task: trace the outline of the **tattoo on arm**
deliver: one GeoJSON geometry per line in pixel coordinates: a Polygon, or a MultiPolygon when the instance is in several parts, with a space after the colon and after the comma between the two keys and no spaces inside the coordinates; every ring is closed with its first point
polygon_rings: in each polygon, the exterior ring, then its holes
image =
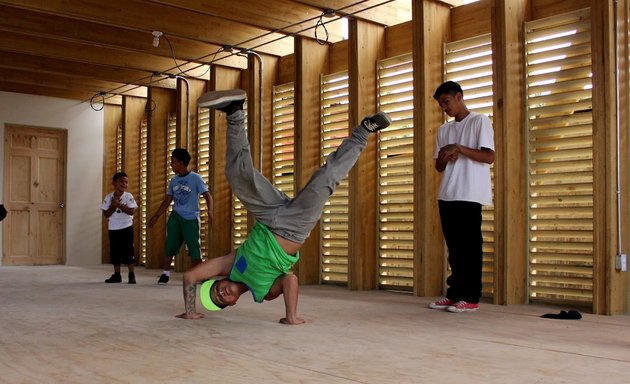
{"type": "Polygon", "coordinates": [[[192,283],[194,284],[188,284],[184,286],[185,305],[187,314],[194,314],[196,311],[195,305],[196,303],[196,284],[192,283]]]}

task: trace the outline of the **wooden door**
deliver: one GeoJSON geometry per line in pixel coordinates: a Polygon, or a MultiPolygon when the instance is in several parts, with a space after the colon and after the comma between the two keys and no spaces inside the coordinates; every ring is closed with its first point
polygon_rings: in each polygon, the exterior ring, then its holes
{"type": "Polygon", "coordinates": [[[7,125],[5,131],[4,158],[4,204],[9,214],[3,223],[3,265],[26,265],[63,264],[65,260],[65,199],[66,131],[62,130],[7,125]]]}

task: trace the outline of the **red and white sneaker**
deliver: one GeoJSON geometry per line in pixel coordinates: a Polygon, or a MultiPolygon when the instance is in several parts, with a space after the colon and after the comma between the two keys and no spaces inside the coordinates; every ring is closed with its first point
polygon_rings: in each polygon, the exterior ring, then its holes
{"type": "Polygon", "coordinates": [[[443,298],[439,300],[438,301],[432,302],[428,305],[428,308],[433,309],[445,309],[451,306],[456,304],[456,302],[448,298],[443,298]]]}
{"type": "Polygon", "coordinates": [[[477,303],[469,303],[465,301],[461,300],[447,308],[447,311],[456,313],[477,311],[479,308],[479,304],[477,303]]]}

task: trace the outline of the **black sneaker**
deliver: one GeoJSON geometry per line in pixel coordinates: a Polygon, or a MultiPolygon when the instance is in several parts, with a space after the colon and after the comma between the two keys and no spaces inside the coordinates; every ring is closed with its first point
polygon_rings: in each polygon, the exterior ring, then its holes
{"type": "Polygon", "coordinates": [[[128,284],[136,284],[136,281],[134,272],[129,272],[128,277],[128,284]]]}
{"type": "Polygon", "coordinates": [[[367,116],[364,118],[361,124],[366,130],[372,133],[378,131],[387,127],[391,124],[392,120],[386,113],[382,112],[375,113],[377,114],[367,116]]]}
{"type": "Polygon", "coordinates": [[[217,109],[229,115],[238,110],[242,110],[243,105],[246,98],[246,92],[241,89],[234,89],[230,90],[212,91],[204,94],[198,99],[197,104],[201,108],[217,109]]]}
{"type": "Polygon", "coordinates": [[[169,280],[169,276],[165,274],[162,274],[159,279],[158,282],[158,284],[167,284],[169,280]]]}
{"type": "Polygon", "coordinates": [[[113,273],[110,278],[105,280],[105,283],[121,283],[122,281],[121,275],[118,273],[113,273]]]}

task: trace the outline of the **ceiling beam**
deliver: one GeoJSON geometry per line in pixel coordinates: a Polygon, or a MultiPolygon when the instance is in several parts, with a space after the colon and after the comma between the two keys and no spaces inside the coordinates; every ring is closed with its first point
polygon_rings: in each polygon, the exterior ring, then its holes
{"type": "MultiPolygon", "coordinates": [[[[0,91],[43,96],[54,97],[76,100],[84,102],[88,102],[93,98],[94,94],[88,92],[64,89],[46,87],[41,85],[35,85],[19,83],[15,83],[6,81],[0,81],[0,91]]],[[[122,104],[122,96],[115,96],[105,99],[105,103],[120,105],[122,104]]]]}
{"type": "Polygon", "coordinates": [[[76,1],[54,0],[1,0],[0,4],[10,5],[16,7],[75,19],[95,22],[145,32],[150,36],[151,31],[157,30],[162,32],[168,37],[178,37],[201,41],[218,45],[229,45],[247,48],[257,47],[257,51],[274,55],[283,56],[293,52],[293,38],[277,33],[271,33],[267,30],[226,20],[218,17],[206,15],[191,11],[140,0],[88,0],[76,1]],[[259,37],[252,40],[252,36],[259,37]]]}
{"type": "MultiPolygon", "coordinates": [[[[270,31],[281,31],[281,33],[292,34],[312,38],[314,34],[314,28],[323,10],[318,8],[290,0],[277,0],[264,2],[259,0],[220,1],[214,0],[151,0],[151,2],[166,5],[217,17],[232,21],[266,29],[270,31]],[[286,21],[293,20],[292,24],[286,21]]],[[[343,39],[343,31],[341,22],[326,24],[330,42],[336,42],[343,39]]]]}
{"type": "Polygon", "coordinates": [[[246,59],[220,52],[216,55],[208,55],[208,52],[218,52],[222,47],[217,45],[176,37],[163,38],[160,45],[156,47],[152,46],[153,36],[149,33],[132,29],[128,29],[91,22],[6,6],[0,4],[0,12],[3,16],[0,20],[0,29],[21,33],[59,38],[68,41],[74,41],[112,47],[118,47],[154,55],[172,58],[185,61],[197,61],[206,62],[214,59],[222,65],[239,68],[246,68],[247,64],[246,59]]]}
{"type": "Polygon", "coordinates": [[[297,3],[304,4],[321,9],[330,9],[335,10],[337,16],[345,16],[349,15],[355,18],[364,20],[388,26],[399,24],[412,20],[411,7],[411,0],[398,0],[394,1],[380,0],[367,0],[363,1],[353,0],[296,0],[297,3]]]}
{"type": "MultiPolygon", "coordinates": [[[[122,83],[147,85],[146,81],[139,82],[138,79],[150,79],[151,73],[146,71],[105,66],[94,64],[87,64],[49,58],[43,59],[37,56],[27,54],[8,52],[2,52],[0,55],[0,68],[31,71],[43,74],[55,74],[59,75],[70,74],[74,76],[89,77],[100,80],[122,83]]],[[[164,78],[158,82],[156,77],[151,83],[156,86],[164,88],[175,89],[177,84],[175,79],[164,78]]]]}

